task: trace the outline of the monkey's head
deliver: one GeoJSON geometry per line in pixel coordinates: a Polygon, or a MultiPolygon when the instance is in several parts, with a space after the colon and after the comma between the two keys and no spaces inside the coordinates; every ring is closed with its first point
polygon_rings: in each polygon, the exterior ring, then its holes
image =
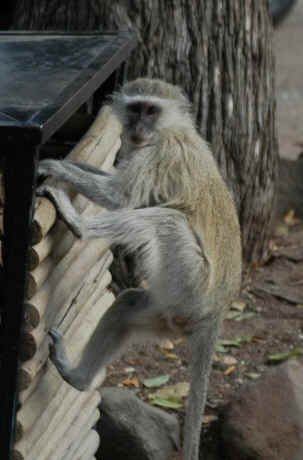
{"type": "Polygon", "coordinates": [[[179,87],[173,85],[157,79],[139,78],[124,85],[119,92],[114,94],[113,99],[113,109],[122,123],[127,141],[135,147],[139,148],[152,143],[159,132],[172,126],[176,127],[180,123],[184,126],[186,119],[192,121],[190,111],[190,103],[179,87]]]}

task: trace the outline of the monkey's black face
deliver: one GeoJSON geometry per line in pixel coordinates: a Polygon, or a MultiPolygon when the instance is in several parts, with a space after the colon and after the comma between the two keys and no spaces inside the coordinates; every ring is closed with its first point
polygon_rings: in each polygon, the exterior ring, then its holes
{"type": "Polygon", "coordinates": [[[162,111],[162,109],[159,105],[148,102],[142,101],[135,101],[130,103],[126,106],[127,114],[127,127],[129,139],[132,143],[138,146],[142,146],[148,143],[153,135],[156,131],[156,126],[162,111]]]}

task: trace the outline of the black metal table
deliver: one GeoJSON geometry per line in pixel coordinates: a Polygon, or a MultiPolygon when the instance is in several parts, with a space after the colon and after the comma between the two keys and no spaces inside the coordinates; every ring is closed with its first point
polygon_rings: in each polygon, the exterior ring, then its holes
{"type": "Polygon", "coordinates": [[[9,459],[14,435],[17,394],[17,371],[20,336],[23,318],[28,248],[31,235],[31,228],[36,180],[36,171],[40,148],[69,118],[79,107],[89,100],[96,90],[104,87],[104,92],[110,92],[124,73],[125,61],[136,44],[135,37],[126,33],[109,33],[93,32],[89,33],[11,32],[1,32],[0,37],[0,154],[3,161],[5,189],[3,257],[3,275],[1,319],[0,324],[1,353],[0,358],[1,380],[0,408],[0,444],[1,460],[9,459]]]}

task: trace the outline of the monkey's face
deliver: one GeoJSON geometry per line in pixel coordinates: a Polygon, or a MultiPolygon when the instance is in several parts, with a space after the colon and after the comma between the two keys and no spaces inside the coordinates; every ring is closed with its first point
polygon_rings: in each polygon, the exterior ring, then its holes
{"type": "Polygon", "coordinates": [[[137,100],[130,102],[126,105],[126,132],[129,142],[137,148],[143,147],[151,142],[153,137],[157,131],[157,126],[162,110],[161,106],[151,102],[137,100]]]}

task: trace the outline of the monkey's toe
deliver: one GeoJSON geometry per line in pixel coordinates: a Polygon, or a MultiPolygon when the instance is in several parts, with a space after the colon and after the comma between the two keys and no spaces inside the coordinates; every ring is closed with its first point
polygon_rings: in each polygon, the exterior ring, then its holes
{"type": "Polygon", "coordinates": [[[48,334],[51,338],[54,344],[58,343],[62,341],[63,337],[62,333],[56,328],[51,328],[48,333],[48,334]]]}

